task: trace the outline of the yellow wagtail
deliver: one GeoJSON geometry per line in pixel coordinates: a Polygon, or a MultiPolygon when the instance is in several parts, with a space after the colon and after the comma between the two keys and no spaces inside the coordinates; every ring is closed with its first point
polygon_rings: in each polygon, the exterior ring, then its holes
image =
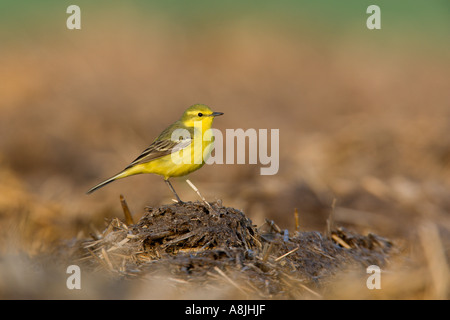
{"type": "Polygon", "coordinates": [[[169,181],[169,178],[183,176],[188,174],[202,167],[212,151],[214,139],[211,128],[214,117],[224,114],[220,112],[213,112],[208,106],[200,104],[195,104],[187,109],[180,119],[165,129],[153,142],[150,146],[146,149],[132,162],[123,170],[117,174],[92,188],[86,193],[89,194],[102,187],[118,179],[124,178],[133,175],[145,173],[154,173],[162,176],[170,189],[174,194],[178,202],[183,203],[169,181]]]}

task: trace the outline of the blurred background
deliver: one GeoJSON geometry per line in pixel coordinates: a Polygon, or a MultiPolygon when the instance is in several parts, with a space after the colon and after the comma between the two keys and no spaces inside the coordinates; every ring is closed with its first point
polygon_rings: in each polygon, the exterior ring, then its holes
{"type": "MultiPolygon", "coordinates": [[[[118,195],[124,195],[137,222],[145,208],[171,202],[172,195],[160,176],[140,175],[117,181],[88,196],[84,193],[91,187],[121,170],[140,154],[167,125],[178,119],[186,108],[195,103],[203,103],[225,114],[213,122],[216,129],[280,129],[280,161],[278,174],[271,176],[260,176],[260,165],[208,165],[188,177],[210,202],[221,198],[224,205],[242,210],[258,226],[267,218],[294,232],[294,208],[299,212],[300,230],[324,230],[335,198],[334,220],[336,224],[363,233],[372,232],[394,240],[413,251],[418,245],[417,231],[423,223],[435,225],[446,256],[450,242],[450,41],[450,3],[446,1],[297,1],[94,1],[0,1],[0,253],[3,257],[20,252],[30,256],[49,251],[60,241],[86,236],[94,229],[103,229],[105,217],[123,217],[118,195]],[[381,30],[368,30],[366,7],[375,3],[381,7],[381,30]],[[81,7],[81,30],[68,30],[66,9],[71,3],[81,7]]],[[[199,200],[193,190],[180,178],[172,181],[182,200],[199,200]]]]}

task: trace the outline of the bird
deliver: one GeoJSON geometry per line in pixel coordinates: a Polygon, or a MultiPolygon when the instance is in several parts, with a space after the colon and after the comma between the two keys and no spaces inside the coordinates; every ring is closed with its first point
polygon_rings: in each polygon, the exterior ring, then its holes
{"type": "Polygon", "coordinates": [[[211,129],[214,118],[224,114],[221,112],[213,112],[207,105],[201,104],[194,104],[186,109],[180,119],[175,122],[162,131],[158,137],[133,161],[124,169],[115,175],[88,190],[86,194],[90,194],[112,182],[126,177],[138,174],[151,173],[162,176],[169,188],[175,196],[178,203],[183,203],[170,182],[168,178],[184,176],[201,168],[211,153],[214,147],[214,137],[211,129]]]}

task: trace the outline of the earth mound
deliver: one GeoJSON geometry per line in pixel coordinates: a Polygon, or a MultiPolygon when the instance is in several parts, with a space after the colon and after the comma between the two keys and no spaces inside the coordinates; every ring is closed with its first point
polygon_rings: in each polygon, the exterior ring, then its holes
{"type": "Polygon", "coordinates": [[[238,291],[241,297],[262,298],[289,298],[320,297],[327,284],[343,271],[359,269],[363,272],[370,265],[383,266],[395,248],[390,241],[374,234],[363,236],[341,228],[322,233],[316,231],[304,232],[296,231],[290,234],[287,230],[282,230],[272,221],[267,220],[262,226],[258,227],[238,209],[224,207],[220,201],[211,204],[203,202],[190,202],[179,204],[163,205],[157,208],[147,207],[141,219],[136,224],[127,224],[115,218],[110,221],[104,231],[93,239],[78,241],[72,258],[92,272],[102,272],[106,270],[114,277],[129,279],[144,278],[148,279],[165,277],[177,285],[185,289],[190,285],[197,286],[220,287],[225,283],[238,291]]]}

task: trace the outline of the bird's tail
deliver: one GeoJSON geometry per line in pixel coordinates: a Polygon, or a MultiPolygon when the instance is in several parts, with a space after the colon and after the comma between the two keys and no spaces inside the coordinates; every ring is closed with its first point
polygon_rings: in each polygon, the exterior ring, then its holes
{"type": "Polygon", "coordinates": [[[100,188],[118,179],[128,176],[129,175],[124,173],[126,172],[124,170],[116,175],[106,180],[95,186],[86,192],[86,194],[90,194],[100,188]]]}

